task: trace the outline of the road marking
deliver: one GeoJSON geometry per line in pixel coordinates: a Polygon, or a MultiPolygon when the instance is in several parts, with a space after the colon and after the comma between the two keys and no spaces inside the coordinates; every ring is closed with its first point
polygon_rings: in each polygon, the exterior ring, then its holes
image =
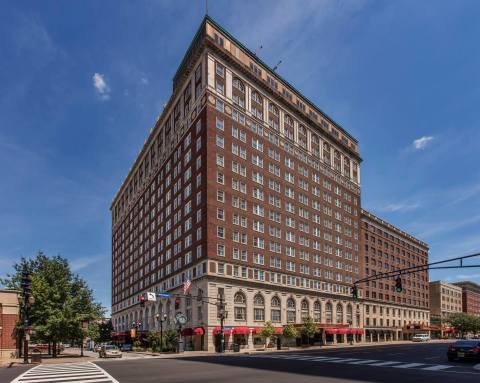
{"type": "Polygon", "coordinates": [[[386,362],[374,363],[368,365],[371,366],[390,366],[394,364],[399,364],[404,362],[396,361],[384,361],[386,362]]]}
{"type": "Polygon", "coordinates": [[[381,362],[378,360],[372,360],[366,359],[368,360],[362,360],[355,362],[350,362],[346,364],[350,364],[359,365],[362,364],[367,364],[377,362],[381,362]]]}
{"type": "Polygon", "coordinates": [[[473,369],[478,370],[480,370],[480,364],[477,364],[473,366],[473,369]]]}
{"type": "Polygon", "coordinates": [[[399,365],[395,366],[391,366],[394,368],[411,368],[421,366],[426,364],[424,363],[408,363],[406,364],[399,365]]]}
{"type": "Polygon", "coordinates": [[[430,367],[422,368],[422,370],[435,371],[443,370],[454,367],[455,366],[449,365],[435,365],[430,367]]]}
{"type": "MultiPolygon", "coordinates": [[[[453,372],[455,371],[446,371],[446,370],[457,366],[438,364],[437,365],[426,363],[413,363],[405,361],[387,361],[366,359],[335,357],[320,356],[300,354],[293,354],[291,355],[250,355],[254,357],[265,358],[273,358],[286,359],[315,362],[336,363],[343,363],[353,365],[364,365],[372,367],[386,367],[406,369],[415,369],[415,368],[427,371],[432,371],[453,372]]],[[[480,370],[480,364],[473,367],[480,370]]]]}
{"type": "Polygon", "coordinates": [[[90,362],[83,363],[76,363],[68,365],[64,364],[41,365],[31,368],[10,382],[13,383],[48,383],[63,382],[68,381],[68,383],[117,383],[119,382],[99,366],[90,362]]]}

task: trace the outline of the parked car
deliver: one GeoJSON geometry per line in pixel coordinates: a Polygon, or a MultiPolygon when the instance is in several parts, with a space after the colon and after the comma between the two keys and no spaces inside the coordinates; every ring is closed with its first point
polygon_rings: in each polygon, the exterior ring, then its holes
{"type": "Polygon", "coordinates": [[[120,358],[122,357],[122,353],[118,348],[117,346],[113,345],[103,345],[100,350],[99,353],[99,357],[101,358],[105,358],[116,357],[120,358]]]}
{"type": "Polygon", "coordinates": [[[120,348],[121,351],[123,352],[132,351],[133,349],[133,348],[132,344],[123,344],[120,348]]]}
{"type": "Polygon", "coordinates": [[[425,342],[429,340],[430,340],[430,336],[427,334],[415,334],[412,339],[413,342],[425,342]]]}
{"type": "Polygon", "coordinates": [[[460,340],[448,346],[447,357],[450,362],[457,359],[462,360],[480,360],[480,340],[460,340]]]}

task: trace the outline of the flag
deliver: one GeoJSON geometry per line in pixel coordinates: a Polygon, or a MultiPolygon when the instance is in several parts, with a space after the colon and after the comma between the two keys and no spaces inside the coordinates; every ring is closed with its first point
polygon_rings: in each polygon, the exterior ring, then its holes
{"type": "Polygon", "coordinates": [[[186,295],[188,291],[192,284],[190,280],[188,279],[184,282],[183,287],[183,291],[184,295],[186,295]]]}

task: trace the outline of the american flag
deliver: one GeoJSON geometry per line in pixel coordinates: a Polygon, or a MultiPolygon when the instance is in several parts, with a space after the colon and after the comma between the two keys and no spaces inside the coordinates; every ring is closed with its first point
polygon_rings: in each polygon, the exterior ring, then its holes
{"type": "Polygon", "coordinates": [[[188,291],[192,284],[192,282],[188,279],[184,282],[183,287],[183,291],[184,295],[186,295],[188,291]]]}

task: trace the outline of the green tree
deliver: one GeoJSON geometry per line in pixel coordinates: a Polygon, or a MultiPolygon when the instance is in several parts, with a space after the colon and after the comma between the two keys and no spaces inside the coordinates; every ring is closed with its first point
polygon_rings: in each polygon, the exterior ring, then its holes
{"type": "Polygon", "coordinates": [[[446,318],[446,322],[459,331],[462,338],[468,333],[471,332],[475,333],[480,331],[479,324],[475,316],[464,313],[452,313],[446,318]]]}
{"type": "Polygon", "coordinates": [[[147,343],[149,348],[151,348],[152,352],[155,352],[159,350],[160,348],[160,334],[159,336],[158,332],[150,331],[149,332],[147,335],[147,343]]]}
{"type": "Polygon", "coordinates": [[[63,341],[82,341],[87,332],[82,327],[83,323],[88,323],[101,317],[103,313],[101,305],[94,301],[93,293],[84,280],[71,272],[68,260],[59,256],[49,257],[40,251],[33,259],[22,258],[19,262],[13,265],[14,272],[1,280],[0,284],[9,288],[20,289],[21,273],[25,269],[30,273],[32,294],[35,299],[35,304],[31,306],[30,315],[30,325],[35,331],[33,341],[53,343],[53,356],[56,357],[56,344],[63,341]]]}
{"type": "Polygon", "coordinates": [[[299,336],[299,332],[297,328],[291,323],[285,326],[283,330],[283,336],[288,339],[291,339],[296,338],[299,336]]]}
{"type": "Polygon", "coordinates": [[[319,331],[317,326],[314,321],[310,316],[306,316],[308,317],[303,318],[303,325],[301,330],[303,334],[307,336],[308,340],[308,344],[310,344],[310,339],[314,337],[318,332],[319,331]]]}
{"type": "Polygon", "coordinates": [[[88,324],[87,336],[91,338],[95,343],[104,343],[111,342],[112,338],[111,334],[113,330],[113,325],[111,320],[106,321],[96,321],[88,324]]]}
{"type": "Polygon", "coordinates": [[[269,320],[265,325],[260,333],[261,336],[265,338],[265,345],[267,348],[271,337],[275,334],[275,328],[269,320]]]}
{"type": "Polygon", "coordinates": [[[178,334],[176,330],[172,329],[168,329],[163,335],[163,343],[164,341],[163,350],[166,351],[172,351],[176,350],[178,343],[178,334]]]}

